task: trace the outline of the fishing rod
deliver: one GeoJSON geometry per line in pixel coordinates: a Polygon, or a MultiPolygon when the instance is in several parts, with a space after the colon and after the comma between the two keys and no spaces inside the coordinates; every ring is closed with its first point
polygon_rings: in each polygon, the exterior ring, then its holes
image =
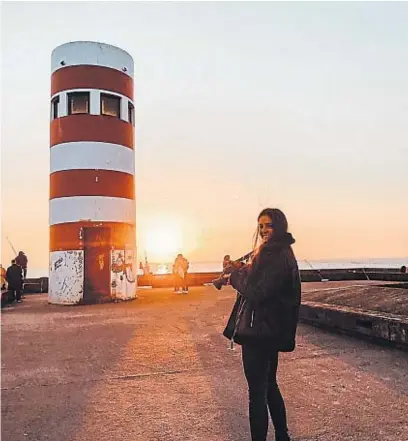
{"type": "Polygon", "coordinates": [[[6,238],[12,249],[16,256],[17,256],[17,252],[14,247],[13,245],[7,235],[6,238]]]}
{"type": "Polygon", "coordinates": [[[322,273],[321,275],[320,269],[313,267],[311,263],[306,259],[305,258],[303,259],[312,269],[313,270],[317,272],[321,280],[320,280],[321,282],[326,281],[330,280],[329,279],[323,278],[322,273]]]}
{"type": "Polygon", "coordinates": [[[362,271],[368,281],[371,281],[366,272],[364,268],[365,267],[362,267],[362,271]]]}

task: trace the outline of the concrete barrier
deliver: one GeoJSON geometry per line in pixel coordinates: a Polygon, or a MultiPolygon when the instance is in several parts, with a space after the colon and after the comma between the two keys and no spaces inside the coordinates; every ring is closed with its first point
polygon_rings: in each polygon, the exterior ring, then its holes
{"type": "MultiPolygon", "coordinates": [[[[400,273],[395,270],[384,269],[384,271],[378,271],[371,269],[357,269],[349,270],[345,269],[315,270],[300,270],[301,282],[318,282],[324,279],[332,281],[355,280],[367,280],[367,278],[376,281],[408,281],[408,273],[404,274],[400,273]]],[[[162,288],[167,287],[172,287],[174,283],[173,275],[169,274],[159,275],[154,275],[138,276],[138,286],[145,286],[145,285],[162,288]]],[[[189,286],[202,286],[203,284],[210,283],[214,279],[220,276],[221,272],[207,272],[205,273],[192,273],[188,274],[188,282],[189,286]]]]}
{"type": "Polygon", "coordinates": [[[27,278],[24,283],[23,286],[23,293],[27,294],[34,293],[44,293],[48,292],[48,277],[43,277],[39,278],[27,278]]]}
{"type": "MultiPolygon", "coordinates": [[[[397,281],[401,282],[408,281],[408,273],[401,273],[394,269],[358,269],[341,269],[319,270],[310,269],[304,270],[300,270],[301,282],[320,282],[323,278],[331,281],[354,280],[367,280],[367,278],[374,281],[397,281]]],[[[151,286],[156,288],[172,287],[174,283],[173,274],[154,275],[150,274],[137,277],[138,286],[151,286]]],[[[214,279],[220,276],[221,272],[205,272],[201,273],[192,273],[188,274],[188,282],[189,286],[201,286],[210,282],[214,279]]],[[[48,276],[34,279],[32,278],[26,280],[24,291],[26,293],[42,292],[43,293],[48,292],[48,276]]]]}
{"type": "Polygon", "coordinates": [[[354,280],[392,281],[408,281],[408,273],[400,273],[399,270],[386,268],[382,269],[364,268],[357,268],[355,269],[337,269],[315,270],[300,270],[301,278],[302,282],[312,282],[319,281],[323,278],[331,281],[354,280]]]}
{"type": "MultiPolygon", "coordinates": [[[[157,274],[155,275],[138,276],[138,286],[152,286],[153,288],[157,288],[174,287],[174,280],[173,275],[167,274],[159,275],[157,274]]],[[[218,272],[208,272],[206,273],[192,273],[188,274],[188,280],[187,282],[189,286],[201,286],[207,283],[211,283],[212,280],[218,277],[222,273],[218,272]]]]}
{"type": "Polygon", "coordinates": [[[381,281],[393,281],[408,282],[408,273],[392,272],[384,272],[374,271],[372,272],[368,271],[366,272],[370,280],[381,281]]]}
{"type": "Polygon", "coordinates": [[[300,321],[306,323],[320,327],[339,331],[354,335],[362,336],[378,342],[386,343],[408,351],[408,318],[387,313],[360,310],[355,308],[322,303],[306,301],[302,303],[300,310],[300,321]]]}

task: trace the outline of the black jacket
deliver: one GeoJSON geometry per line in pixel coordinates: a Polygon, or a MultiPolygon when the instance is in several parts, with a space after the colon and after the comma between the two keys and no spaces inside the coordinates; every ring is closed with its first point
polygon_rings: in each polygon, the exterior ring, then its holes
{"type": "Polygon", "coordinates": [[[23,268],[27,268],[27,265],[28,261],[27,256],[23,253],[19,253],[19,255],[15,258],[17,265],[21,266],[23,268]]]}
{"type": "Polygon", "coordinates": [[[8,268],[6,272],[6,279],[8,283],[9,288],[21,289],[23,282],[23,278],[22,269],[19,265],[14,264],[9,267],[8,268]]]}
{"type": "Polygon", "coordinates": [[[239,293],[234,309],[224,333],[227,338],[232,338],[235,330],[234,340],[239,344],[256,343],[265,343],[279,351],[289,352],[295,349],[295,338],[299,315],[299,310],[301,299],[301,286],[298,265],[291,246],[295,241],[289,232],[278,238],[272,236],[270,241],[263,245],[259,253],[251,264],[231,274],[230,283],[239,293]],[[237,314],[240,307],[242,314],[237,327],[237,314]]]}

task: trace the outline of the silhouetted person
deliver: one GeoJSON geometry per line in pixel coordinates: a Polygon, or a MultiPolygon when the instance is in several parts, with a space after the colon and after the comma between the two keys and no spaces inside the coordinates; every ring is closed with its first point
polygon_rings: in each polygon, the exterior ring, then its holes
{"type": "Polygon", "coordinates": [[[407,272],[407,269],[405,265],[402,265],[400,269],[400,272],[404,274],[407,272]]]}
{"type": "Polygon", "coordinates": [[[173,267],[174,281],[174,291],[180,293],[188,293],[188,285],[187,280],[189,264],[188,260],[181,254],[178,254],[177,258],[175,259],[173,267]]]}
{"type": "Polygon", "coordinates": [[[8,290],[11,295],[12,301],[16,300],[19,304],[21,301],[21,294],[23,283],[23,275],[22,268],[16,264],[16,260],[14,259],[11,261],[12,265],[6,270],[6,279],[8,283],[8,290]]]}
{"type": "Polygon", "coordinates": [[[15,260],[17,264],[18,265],[22,268],[24,280],[26,279],[27,271],[27,267],[28,261],[27,257],[23,251],[19,251],[19,253],[15,260]]]}

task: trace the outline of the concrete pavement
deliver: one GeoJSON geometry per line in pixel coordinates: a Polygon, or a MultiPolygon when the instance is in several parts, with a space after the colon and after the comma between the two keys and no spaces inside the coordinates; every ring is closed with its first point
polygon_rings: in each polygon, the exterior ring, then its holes
{"type": "MultiPolygon", "coordinates": [[[[218,292],[209,287],[192,288],[188,296],[174,294],[171,289],[140,290],[138,300],[125,303],[68,307],[48,305],[46,295],[27,296],[23,304],[2,311],[2,439],[6,441],[123,441],[250,441],[247,411],[247,388],[241,365],[240,348],[233,352],[228,350],[228,341],[221,335],[236,295],[230,287],[218,292]]],[[[301,324],[298,333],[298,346],[294,353],[281,355],[278,380],[287,405],[289,426],[296,441],[408,441],[408,353],[333,334],[301,324]]],[[[268,438],[273,439],[273,427],[268,438]]]]}

